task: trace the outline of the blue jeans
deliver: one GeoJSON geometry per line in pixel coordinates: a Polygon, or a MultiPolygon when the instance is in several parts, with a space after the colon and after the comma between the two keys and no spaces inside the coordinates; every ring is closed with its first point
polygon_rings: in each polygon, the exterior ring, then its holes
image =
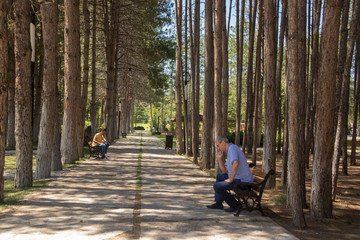
{"type": "Polygon", "coordinates": [[[235,179],[233,183],[229,183],[224,180],[229,179],[228,174],[218,173],[217,178],[216,176],[216,181],[213,186],[213,187],[215,191],[215,202],[221,203],[224,201],[231,207],[237,207],[238,203],[234,196],[230,194],[231,193],[227,190],[232,190],[234,186],[234,182],[239,181],[241,181],[240,180],[235,179]]]}
{"type": "Polygon", "coordinates": [[[96,146],[101,148],[101,154],[104,159],[105,155],[107,152],[109,145],[109,143],[108,142],[104,143],[103,143],[96,146]]]}

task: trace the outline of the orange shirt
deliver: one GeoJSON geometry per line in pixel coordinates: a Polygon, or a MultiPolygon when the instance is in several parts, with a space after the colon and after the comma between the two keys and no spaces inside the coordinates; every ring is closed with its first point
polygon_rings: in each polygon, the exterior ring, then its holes
{"type": "Polygon", "coordinates": [[[104,142],[106,142],[106,140],[103,135],[102,132],[98,132],[100,133],[95,134],[92,142],[92,146],[95,146],[100,144],[104,142]]]}

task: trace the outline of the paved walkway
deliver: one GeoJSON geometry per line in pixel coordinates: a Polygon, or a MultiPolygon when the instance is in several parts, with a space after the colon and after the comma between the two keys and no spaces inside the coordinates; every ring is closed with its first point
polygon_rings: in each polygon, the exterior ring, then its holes
{"type": "Polygon", "coordinates": [[[269,218],[261,216],[258,212],[242,212],[239,217],[234,217],[232,213],[227,213],[220,210],[209,210],[204,206],[212,202],[213,196],[212,184],[214,180],[185,158],[181,156],[175,155],[175,150],[165,150],[162,142],[156,138],[143,133],[135,133],[110,146],[108,156],[106,160],[89,159],[75,168],[57,175],[48,185],[40,190],[28,195],[19,205],[13,206],[0,213],[0,240],[39,240],[68,239],[75,240],[84,239],[88,240],[97,239],[111,240],[122,239],[154,239],[158,240],[163,239],[297,239],[269,218]]]}

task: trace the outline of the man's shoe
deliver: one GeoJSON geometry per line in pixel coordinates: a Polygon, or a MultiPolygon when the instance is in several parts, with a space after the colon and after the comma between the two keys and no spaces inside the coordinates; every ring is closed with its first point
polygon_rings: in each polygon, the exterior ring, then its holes
{"type": "Polygon", "coordinates": [[[237,211],[238,207],[239,206],[234,206],[236,207],[230,207],[223,210],[226,212],[233,212],[237,211]]]}
{"type": "Polygon", "coordinates": [[[212,209],[222,209],[220,210],[224,209],[223,204],[218,202],[215,203],[211,205],[207,205],[207,208],[212,209]]]}

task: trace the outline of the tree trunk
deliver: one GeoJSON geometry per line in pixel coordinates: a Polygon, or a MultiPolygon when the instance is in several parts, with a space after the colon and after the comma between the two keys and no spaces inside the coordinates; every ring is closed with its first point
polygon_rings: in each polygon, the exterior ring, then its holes
{"type": "Polygon", "coordinates": [[[191,60],[192,66],[191,65],[192,73],[192,102],[192,121],[191,119],[192,125],[192,143],[193,157],[193,161],[196,165],[198,162],[199,136],[199,109],[200,101],[199,103],[200,87],[200,0],[195,0],[194,24],[194,40],[192,44],[192,50],[193,48],[191,60]]]}
{"type": "Polygon", "coordinates": [[[288,73],[287,77],[288,85],[288,101],[289,113],[288,123],[289,135],[289,154],[288,195],[288,199],[292,211],[293,223],[298,227],[303,229],[306,225],[302,207],[302,193],[301,186],[302,178],[301,171],[300,140],[302,132],[301,131],[301,117],[299,113],[299,107],[301,94],[300,85],[301,85],[300,81],[298,61],[299,52],[298,48],[299,40],[299,22],[298,24],[299,17],[297,1],[295,0],[288,0],[288,35],[287,42],[288,64],[288,73]]]}
{"type": "Polygon", "coordinates": [[[251,153],[252,149],[253,139],[253,125],[254,111],[253,82],[253,55],[254,49],[255,27],[256,23],[257,5],[258,1],[256,0],[253,7],[251,7],[252,0],[251,0],[249,10],[249,24],[250,28],[249,33],[249,48],[248,52],[247,81],[247,95],[245,125],[243,143],[243,151],[245,152],[247,148],[247,153],[251,153]]]}
{"type": "Polygon", "coordinates": [[[205,66],[204,91],[203,119],[203,126],[201,148],[201,156],[203,168],[210,169],[212,162],[215,162],[213,153],[212,149],[213,145],[213,135],[212,130],[214,114],[214,104],[213,100],[214,94],[214,57],[213,32],[213,5],[212,1],[205,1],[205,43],[205,66]]]}
{"type": "MultiPolygon", "coordinates": [[[[285,90],[284,103],[284,125],[283,150],[282,159],[283,157],[282,169],[281,182],[283,187],[286,187],[288,180],[287,182],[288,176],[288,161],[289,151],[288,153],[289,145],[289,134],[288,127],[289,125],[288,120],[289,116],[288,111],[288,95],[289,97],[288,90],[288,81],[285,81],[285,87],[284,92],[285,90]]],[[[285,72],[285,76],[288,76],[288,63],[287,58],[286,56],[285,72]]]]}
{"type": "Polygon", "coordinates": [[[243,54],[243,48],[244,42],[243,44],[244,34],[244,22],[245,4],[245,0],[242,0],[241,9],[241,14],[240,31],[239,28],[239,1],[241,0],[237,0],[236,19],[236,32],[237,60],[237,69],[236,84],[237,82],[236,89],[236,100],[237,98],[236,105],[236,129],[235,144],[239,146],[240,146],[241,140],[240,138],[241,134],[241,111],[242,91],[242,76],[243,54]]]}
{"type": "Polygon", "coordinates": [[[164,96],[162,97],[161,108],[160,123],[159,122],[160,127],[159,125],[159,131],[162,132],[163,132],[163,128],[164,116],[164,110],[163,112],[164,108],[164,96]]]}
{"type": "Polygon", "coordinates": [[[175,93],[176,115],[176,143],[177,149],[176,147],[177,154],[183,154],[184,148],[183,150],[182,141],[182,129],[181,102],[181,90],[182,68],[181,52],[182,38],[182,33],[181,29],[182,17],[182,0],[176,0],[176,20],[177,28],[176,41],[177,39],[176,48],[176,66],[175,89],[175,93]]]}
{"type": "MultiPolygon", "coordinates": [[[[223,58],[222,49],[222,22],[224,19],[223,5],[225,4],[225,0],[215,0],[214,5],[214,70],[215,68],[214,75],[214,134],[215,139],[220,136],[224,136],[222,129],[223,120],[222,103],[222,97],[221,88],[222,90],[223,65],[222,56],[223,58]]],[[[215,161],[215,172],[218,173],[219,171],[218,161],[215,161]]]]}
{"type": "Polygon", "coordinates": [[[182,93],[183,100],[184,104],[184,123],[183,121],[184,127],[184,153],[188,155],[189,157],[189,134],[188,103],[188,86],[187,84],[189,80],[188,79],[189,74],[188,71],[188,41],[188,23],[187,19],[188,15],[187,6],[187,0],[185,0],[185,17],[184,24],[185,22],[184,42],[185,40],[184,47],[185,45],[184,54],[185,62],[184,67],[184,71],[182,72],[183,76],[182,77],[184,81],[181,81],[182,93]]]}
{"type": "Polygon", "coordinates": [[[64,37],[65,54],[64,55],[65,62],[64,63],[64,106],[63,127],[61,145],[62,162],[65,164],[72,164],[79,159],[78,150],[78,139],[79,129],[78,125],[81,112],[80,109],[81,82],[80,63],[80,28],[79,5],[80,0],[65,0],[64,3],[65,20],[64,37]]]}
{"type": "Polygon", "coordinates": [[[97,5],[97,0],[93,0],[93,19],[92,24],[93,22],[92,29],[92,83],[91,88],[92,86],[91,93],[91,105],[90,109],[91,121],[91,136],[95,136],[97,126],[96,123],[97,116],[96,111],[97,107],[96,106],[96,41],[97,43],[96,36],[96,26],[97,22],[96,19],[97,11],[96,13],[97,5]]]}
{"type": "Polygon", "coordinates": [[[110,142],[114,140],[115,130],[115,125],[116,113],[115,115],[116,97],[115,95],[116,91],[115,68],[117,39],[118,7],[119,1],[110,2],[108,5],[108,0],[103,0],[104,22],[104,31],[106,46],[105,45],[106,59],[107,62],[106,67],[106,74],[105,111],[105,126],[107,130],[107,137],[110,142]]]}
{"type": "Polygon", "coordinates": [[[254,141],[252,153],[253,157],[252,162],[256,167],[256,162],[257,158],[256,154],[258,145],[257,145],[259,138],[258,132],[261,132],[261,118],[260,118],[262,110],[262,105],[259,103],[262,102],[262,96],[261,92],[264,88],[260,85],[263,85],[262,76],[262,52],[264,43],[263,39],[264,33],[264,5],[262,1],[260,1],[259,6],[259,15],[258,19],[259,19],[257,39],[256,57],[255,76],[255,80],[254,103],[254,108],[255,112],[254,121],[254,129],[255,127],[254,136],[254,141]]]}
{"type": "MultiPolygon", "coordinates": [[[[223,16],[222,25],[222,100],[222,121],[221,127],[222,126],[221,132],[224,137],[226,135],[227,127],[228,104],[229,100],[229,69],[228,48],[228,39],[229,37],[227,33],[226,24],[226,5],[224,0],[223,7],[223,11],[222,18],[223,16]]],[[[231,5],[230,3],[229,10],[229,18],[231,15],[231,5]]]]}
{"type": "Polygon", "coordinates": [[[150,123],[151,127],[150,132],[152,132],[154,128],[154,123],[152,111],[152,102],[150,102],[149,106],[150,104],[150,121],[151,125],[150,123]]]}
{"type": "Polygon", "coordinates": [[[60,122],[61,116],[60,112],[61,108],[61,102],[59,96],[59,92],[58,87],[56,87],[56,91],[55,93],[57,101],[56,109],[54,119],[54,133],[53,138],[52,157],[51,170],[54,171],[58,171],[62,170],[61,153],[60,149],[61,141],[61,127],[60,122]]]}
{"type": "Polygon", "coordinates": [[[334,149],[334,125],[334,119],[335,109],[328,106],[335,106],[336,102],[336,74],[338,35],[340,21],[341,5],[342,0],[327,0],[324,7],[323,28],[320,45],[319,80],[317,84],[317,105],[315,123],[316,127],[315,140],[315,151],[313,163],[313,169],[311,195],[310,212],[313,217],[320,218],[328,218],[332,217],[331,184],[331,161],[334,149]]]}
{"type": "Polygon", "coordinates": [[[15,54],[15,124],[16,152],[16,169],[14,183],[16,188],[27,187],[32,186],[33,179],[32,166],[32,158],[33,154],[32,147],[32,107],[31,74],[31,59],[30,36],[30,29],[29,25],[30,21],[30,3],[25,0],[14,0],[14,6],[15,26],[14,24],[15,40],[14,48],[15,54]]]}
{"type": "MultiPolygon", "coordinates": [[[[38,142],[39,133],[40,129],[41,111],[42,106],[42,98],[43,98],[42,94],[43,74],[44,60],[42,55],[38,56],[40,57],[36,57],[35,62],[32,62],[34,68],[34,72],[32,74],[33,81],[34,87],[33,92],[34,90],[33,115],[33,142],[36,143],[38,142]]],[[[36,43],[36,53],[40,50],[38,49],[43,48],[42,43],[40,48],[36,43]]],[[[42,38],[41,36],[40,41],[42,40],[43,36],[42,38]]]]}
{"type": "Polygon", "coordinates": [[[357,38],[355,58],[355,67],[354,88],[354,97],[355,95],[354,102],[354,108],[353,115],[354,113],[353,119],[354,119],[352,131],[353,131],[352,135],[351,150],[351,154],[350,165],[355,167],[356,163],[356,143],[358,120],[358,116],[360,96],[360,78],[359,80],[360,72],[360,61],[359,63],[360,57],[360,35],[358,34],[357,38]]]}
{"type": "MultiPolygon", "coordinates": [[[[276,30],[275,11],[276,7],[274,1],[266,1],[264,8],[265,10],[265,57],[266,61],[265,70],[265,95],[264,104],[265,108],[264,113],[264,144],[263,165],[263,169],[265,173],[269,172],[271,169],[276,170],[276,109],[275,107],[277,102],[276,99],[276,36],[275,34],[276,30]]],[[[275,187],[275,175],[270,176],[268,181],[267,186],[273,188],[275,187]]]]}
{"type": "Polygon", "coordinates": [[[84,135],[85,137],[84,131],[85,125],[86,111],[88,95],[89,73],[89,61],[90,39],[90,13],[88,7],[88,0],[83,0],[83,4],[82,9],[83,7],[84,23],[84,35],[83,58],[83,75],[82,88],[81,101],[80,99],[81,105],[81,111],[79,131],[79,136],[78,134],[80,144],[78,146],[79,156],[82,157],[84,156],[84,135]]]}
{"type": "Polygon", "coordinates": [[[4,177],[5,155],[5,138],[6,132],[7,110],[7,103],[8,81],[7,69],[8,65],[8,42],[7,24],[8,2],[6,1],[1,1],[0,4],[0,203],[4,203],[4,177]]]}
{"type": "Polygon", "coordinates": [[[318,77],[319,61],[319,30],[321,14],[321,10],[322,0],[315,0],[313,3],[313,15],[312,26],[311,49],[311,58],[310,79],[308,84],[307,93],[307,102],[305,132],[305,160],[308,169],[309,167],[309,158],[311,149],[313,149],[314,135],[315,116],[316,106],[314,99],[314,85],[317,81],[318,77]]]}
{"type": "Polygon", "coordinates": [[[277,57],[276,74],[276,98],[277,114],[276,114],[278,126],[278,138],[277,149],[277,153],[281,154],[281,128],[282,124],[281,109],[281,97],[281,81],[282,77],[283,57],[285,32],[286,24],[287,0],[282,0],[282,10],[280,28],[279,41],[279,45],[277,57]]]}
{"type": "MultiPolygon", "coordinates": [[[[344,0],[343,3],[341,18],[340,35],[339,52],[337,70],[336,95],[336,99],[341,99],[342,83],[347,52],[348,32],[348,27],[350,4],[350,0],[344,0]]],[[[337,124],[338,120],[338,113],[340,106],[340,101],[336,101],[336,110],[335,121],[337,124]]],[[[337,127],[335,124],[335,128],[337,127]]]]}
{"type": "Polygon", "coordinates": [[[299,88],[299,125],[300,129],[299,130],[300,135],[299,136],[299,154],[301,181],[301,189],[302,193],[301,195],[303,208],[306,208],[305,183],[305,154],[305,124],[306,112],[305,108],[306,90],[306,57],[306,1],[298,1],[298,34],[299,38],[298,51],[298,62],[299,88]]]}
{"type": "Polygon", "coordinates": [[[38,145],[35,174],[35,178],[40,179],[51,177],[51,168],[53,147],[55,124],[58,110],[57,107],[58,100],[57,95],[57,76],[58,72],[57,63],[57,40],[58,18],[57,1],[50,4],[41,4],[40,8],[42,19],[44,54],[44,61],[47,63],[44,65],[43,78],[43,101],[38,145]]]}
{"type": "Polygon", "coordinates": [[[353,10],[351,19],[350,26],[349,40],[347,46],[347,52],[342,83],[341,92],[340,104],[339,109],[334,151],[333,161],[332,176],[332,199],[335,200],[336,194],[336,190],[340,157],[342,153],[343,159],[343,172],[346,176],[347,172],[347,135],[348,125],[349,97],[351,68],[352,64],[354,48],[360,18],[360,1],[353,1],[353,10]]]}
{"type": "Polygon", "coordinates": [[[6,132],[7,130],[6,137],[6,146],[13,148],[15,148],[15,93],[15,66],[14,43],[14,38],[13,34],[8,34],[8,54],[7,52],[8,60],[8,67],[7,71],[8,87],[8,98],[7,121],[6,132]]]}

